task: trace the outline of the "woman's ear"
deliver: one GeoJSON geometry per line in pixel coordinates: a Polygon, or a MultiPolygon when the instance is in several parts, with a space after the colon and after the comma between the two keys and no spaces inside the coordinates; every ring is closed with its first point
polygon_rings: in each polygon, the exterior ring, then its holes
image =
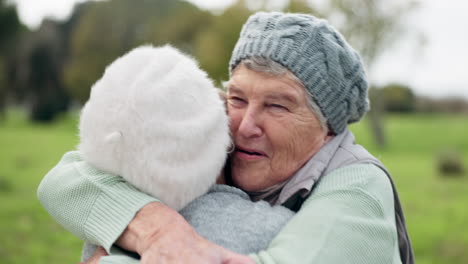
{"type": "Polygon", "coordinates": [[[218,89],[218,93],[220,98],[224,101],[228,100],[227,99],[227,93],[224,91],[220,89],[218,89]]]}
{"type": "Polygon", "coordinates": [[[324,139],[324,143],[328,143],[331,140],[336,136],[334,132],[329,128],[326,130],[328,130],[326,134],[324,139]]]}
{"type": "Polygon", "coordinates": [[[221,99],[224,103],[224,105],[227,113],[228,106],[227,108],[227,93],[224,91],[220,89],[218,89],[218,94],[221,99]]]}

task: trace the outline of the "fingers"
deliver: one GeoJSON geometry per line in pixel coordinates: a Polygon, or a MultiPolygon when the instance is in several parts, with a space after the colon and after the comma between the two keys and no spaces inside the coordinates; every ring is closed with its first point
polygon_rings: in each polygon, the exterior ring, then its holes
{"type": "Polygon", "coordinates": [[[88,261],[81,263],[84,264],[99,264],[100,258],[104,256],[108,256],[108,255],[104,248],[100,247],[98,247],[94,253],[88,261]]]}
{"type": "Polygon", "coordinates": [[[127,231],[131,236],[119,240],[126,245],[132,245],[139,244],[135,247],[141,256],[140,263],[145,264],[164,263],[164,264],[187,263],[220,264],[228,263],[235,264],[248,264],[253,263],[251,259],[246,256],[239,255],[225,249],[201,237],[183,217],[175,211],[159,203],[147,206],[147,210],[141,210],[130,224],[127,231]],[[154,211],[154,214],[150,213],[154,211]],[[153,217],[149,216],[156,215],[153,217]]]}
{"type": "Polygon", "coordinates": [[[224,254],[226,254],[223,260],[222,264],[255,264],[255,261],[249,257],[244,255],[237,254],[228,250],[224,249],[226,253],[224,254]]]}
{"type": "Polygon", "coordinates": [[[247,256],[239,255],[210,242],[199,236],[194,233],[186,233],[184,238],[179,237],[178,241],[171,239],[171,243],[166,242],[162,243],[155,242],[142,256],[141,261],[142,264],[166,263],[168,264],[181,263],[192,263],[215,264],[256,264],[253,260],[247,256]]]}

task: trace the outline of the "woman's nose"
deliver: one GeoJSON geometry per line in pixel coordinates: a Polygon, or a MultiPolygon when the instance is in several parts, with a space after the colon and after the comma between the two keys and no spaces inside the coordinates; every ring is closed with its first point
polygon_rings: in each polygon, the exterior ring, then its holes
{"type": "Polygon", "coordinates": [[[248,138],[258,137],[262,135],[263,131],[260,125],[260,118],[259,113],[258,113],[252,109],[247,109],[244,113],[238,129],[238,133],[240,133],[243,137],[248,138]]]}

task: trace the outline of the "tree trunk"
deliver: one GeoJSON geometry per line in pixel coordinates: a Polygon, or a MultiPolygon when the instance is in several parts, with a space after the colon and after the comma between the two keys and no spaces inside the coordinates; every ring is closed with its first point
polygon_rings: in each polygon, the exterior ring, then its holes
{"type": "Polygon", "coordinates": [[[369,114],[370,120],[370,126],[373,136],[374,140],[376,144],[379,148],[385,148],[386,144],[384,128],[384,113],[385,115],[384,106],[384,98],[381,89],[375,88],[370,92],[371,108],[369,114]]]}

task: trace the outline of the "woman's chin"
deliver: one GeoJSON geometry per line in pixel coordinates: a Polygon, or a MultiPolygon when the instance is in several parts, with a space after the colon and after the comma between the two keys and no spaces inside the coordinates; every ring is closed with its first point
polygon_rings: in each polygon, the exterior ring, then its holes
{"type": "Polygon", "coordinates": [[[233,174],[232,178],[234,186],[248,192],[255,191],[259,191],[265,188],[264,186],[257,182],[253,182],[252,180],[253,178],[252,177],[248,177],[248,175],[244,174],[243,173],[243,177],[235,177],[233,174]]]}

